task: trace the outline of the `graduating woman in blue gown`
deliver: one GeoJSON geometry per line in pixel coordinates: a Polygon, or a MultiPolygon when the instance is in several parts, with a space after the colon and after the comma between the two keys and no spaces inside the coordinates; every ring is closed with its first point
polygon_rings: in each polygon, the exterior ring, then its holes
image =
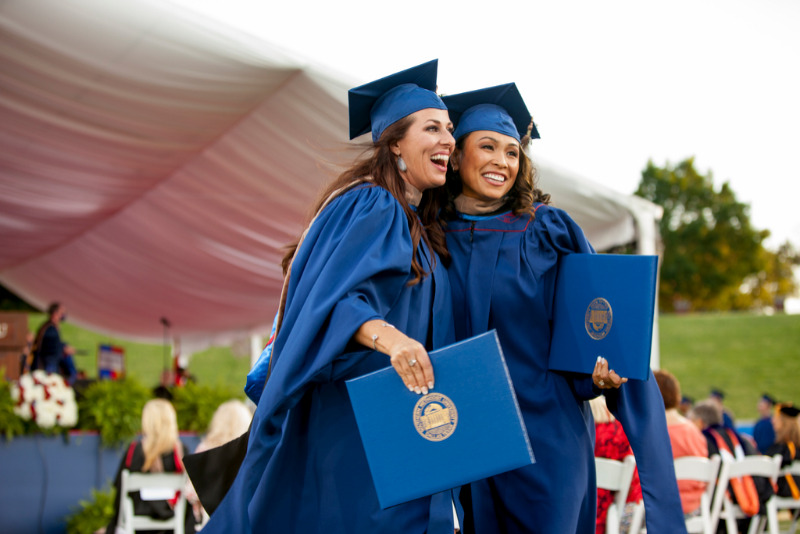
{"type": "Polygon", "coordinates": [[[549,196],[534,188],[533,168],[523,149],[530,135],[539,137],[514,83],[503,86],[445,97],[456,131],[457,148],[451,159],[448,186],[451,202],[442,214],[451,260],[449,272],[454,299],[456,338],[462,339],[496,328],[534,450],[535,464],[471,484],[461,492],[466,514],[464,531],[483,533],[593,533],[595,529],[596,487],[594,463],[594,428],[587,400],[603,392],[611,410],[622,423],[633,447],[644,493],[648,533],[677,533],[685,531],[662,402],[656,381],[627,381],[609,369],[609,363],[600,359],[592,376],[548,371],[548,360],[556,269],[560,257],[569,253],[594,253],[581,228],[564,211],[549,206],[549,196]]]}
{"type": "MultiPolygon", "coordinates": [[[[310,225],[283,261],[287,278],[268,373],[252,424],[247,452],[234,483],[211,517],[203,532],[268,533],[454,533],[453,494],[447,492],[382,510],[379,506],[344,381],[392,364],[399,374],[397,385],[425,394],[435,381],[427,351],[452,342],[451,295],[441,253],[446,252],[440,227],[426,230],[414,210],[423,190],[444,185],[447,161],[455,145],[445,105],[435,93],[436,63],[430,62],[350,91],[351,138],[372,130],[373,150],[341,175],[325,192],[310,225]]],[[[398,458],[398,462],[414,462],[414,458],[398,458]]]]}

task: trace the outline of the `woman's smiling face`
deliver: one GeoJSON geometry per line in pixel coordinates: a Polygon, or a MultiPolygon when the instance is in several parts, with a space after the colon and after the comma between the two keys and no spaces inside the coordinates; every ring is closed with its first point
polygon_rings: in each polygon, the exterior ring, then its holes
{"type": "Polygon", "coordinates": [[[466,196],[485,201],[497,200],[503,198],[514,185],[519,170],[520,160],[520,146],[518,141],[512,137],[491,131],[476,131],[467,135],[463,142],[463,145],[453,159],[452,164],[454,170],[458,171],[462,181],[462,193],[466,196]]]}
{"type": "Polygon", "coordinates": [[[407,170],[399,173],[410,184],[420,191],[430,188],[444,185],[446,178],[447,164],[455,146],[455,141],[452,135],[452,125],[447,110],[431,109],[422,109],[410,115],[413,120],[404,137],[395,144],[391,149],[396,156],[401,156],[407,165],[407,170]]]}

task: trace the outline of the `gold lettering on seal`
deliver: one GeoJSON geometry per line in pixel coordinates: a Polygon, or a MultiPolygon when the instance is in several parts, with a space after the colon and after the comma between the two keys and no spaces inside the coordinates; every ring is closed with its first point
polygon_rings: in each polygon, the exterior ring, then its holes
{"type": "Polygon", "coordinates": [[[458,413],[455,405],[450,398],[445,395],[437,393],[429,393],[418,400],[414,407],[413,414],[413,422],[418,433],[424,438],[431,441],[443,441],[452,435],[457,425],[458,419],[458,413]]]}
{"type": "Polygon", "coordinates": [[[588,305],[585,315],[585,327],[588,334],[592,339],[600,340],[606,337],[610,331],[613,320],[613,312],[610,304],[605,298],[596,298],[588,305]]]}

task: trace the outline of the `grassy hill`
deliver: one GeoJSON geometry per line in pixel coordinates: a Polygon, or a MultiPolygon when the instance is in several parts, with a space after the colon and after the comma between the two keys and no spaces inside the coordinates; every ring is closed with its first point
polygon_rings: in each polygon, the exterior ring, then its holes
{"type": "MultiPolygon", "coordinates": [[[[764,391],[782,400],[800,403],[798,380],[800,376],[800,315],[779,315],[731,314],[662,315],[659,322],[661,354],[661,367],[670,371],[680,380],[683,392],[697,400],[707,397],[711,388],[721,388],[726,394],[726,404],[739,420],[756,419],[756,401],[764,391]]],[[[96,375],[96,356],[98,343],[111,343],[125,348],[129,373],[148,386],[157,386],[163,362],[163,346],[135,343],[96,334],[66,323],[62,327],[62,337],[86,354],[76,356],[76,364],[91,376],[96,375]]],[[[193,355],[189,369],[200,384],[226,387],[233,395],[241,396],[245,377],[249,367],[249,356],[233,354],[229,347],[210,349],[193,355]]],[[[44,320],[43,314],[30,314],[30,328],[34,331],[44,320]]]]}
{"type": "Polygon", "coordinates": [[[757,419],[756,404],[761,394],[767,392],[779,400],[800,403],[800,390],[797,385],[800,374],[800,315],[761,315],[730,313],[717,314],[664,315],[660,319],[661,367],[673,373],[679,379],[684,394],[699,400],[707,397],[711,388],[719,388],[726,393],[725,404],[739,420],[757,419]]]}

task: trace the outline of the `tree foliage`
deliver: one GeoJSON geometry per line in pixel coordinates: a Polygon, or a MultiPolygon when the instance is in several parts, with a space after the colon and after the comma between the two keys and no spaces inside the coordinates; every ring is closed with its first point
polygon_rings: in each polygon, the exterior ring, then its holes
{"type": "Polygon", "coordinates": [[[781,311],[786,297],[796,294],[797,284],[793,276],[793,268],[800,264],[800,253],[787,241],[779,247],[777,251],[772,251],[762,248],[761,252],[764,269],[746,278],[742,290],[731,298],[729,309],[740,310],[772,306],[781,311]]]}
{"type": "Polygon", "coordinates": [[[789,246],[778,252],[769,252],[761,245],[770,232],[751,227],[748,204],[740,203],[727,182],[715,190],[712,174],[702,175],[695,169],[693,157],[673,166],[668,163],[662,168],[648,161],[636,194],[663,207],[664,213],[660,226],[663,248],[659,296],[661,309],[667,311],[686,309],[699,310],[745,309],[772,304],[776,297],[793,293],[795,288],[791,272],[792,261],[797,262],[797,254],[789,246]]]}

